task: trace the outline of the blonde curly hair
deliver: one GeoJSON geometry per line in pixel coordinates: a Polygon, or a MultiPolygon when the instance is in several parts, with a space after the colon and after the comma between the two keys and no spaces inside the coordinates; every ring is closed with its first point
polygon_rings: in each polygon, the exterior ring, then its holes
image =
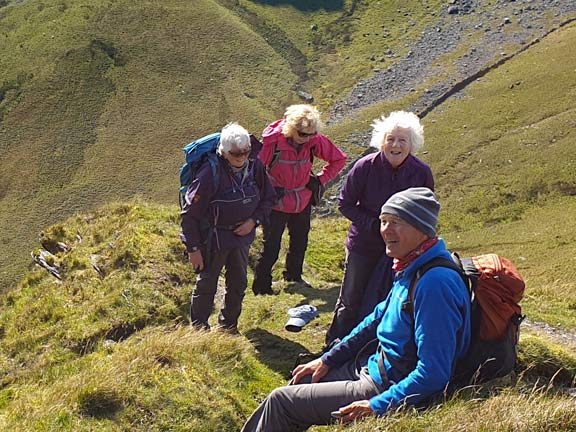
{"type": "Polygon", "coordinates": [[[284,113],[285,123],[282,129],[282,134],[287,137],[294,137],[298,132],[303,130],[310,131],[313,129],[315,133],[319,133],[323,125],[320,113],[315,106],[303,104],[296,104],[288,107],[284,113]]]}

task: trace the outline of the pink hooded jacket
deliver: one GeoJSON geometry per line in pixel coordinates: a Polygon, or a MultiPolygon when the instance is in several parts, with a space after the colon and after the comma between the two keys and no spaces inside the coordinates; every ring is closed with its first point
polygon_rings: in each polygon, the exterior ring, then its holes
{"type": "Polygon", "coordinates": [[[258,156],[266,167],[273,187],[284,187],[284,196],[276,203],[274,210],[286,213],[301,213],[309,203],[313,192],[305,187],[310,178],[310,174],[312,169],[311,154],[327,162],[318,174],[319,179],[323,185],[335,178],[338,173],[342,170],[346,162],[347,155],[332,143],[326,136],[319,134],[313,136],[305,143],[299,146],[290,144],[286,137],[281,133],[285,120],[281,119],[270,124],[264,129],[262,137],[263,146],[258,156]],[[274,152],[279,152],[279,157],[274,158],[274,152]]]}

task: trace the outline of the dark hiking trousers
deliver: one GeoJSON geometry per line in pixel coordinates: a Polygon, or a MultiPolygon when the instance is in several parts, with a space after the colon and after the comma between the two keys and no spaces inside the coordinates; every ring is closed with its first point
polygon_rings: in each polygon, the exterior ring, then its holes
{"type": "Polygon", "coordinates": [[[308,236],[310,229],[311,205],[309,205],[300,213],[288,213],[272,210],[269,225],[263,225],[263,250],[258,259],[254,273],[254,280],[252,288],[255,294],[271,292],[272,278],[272,269],[278,258],[281,246],[282,236],[287,225],[289,236],[289,246],[285,264],[284,279],[291,281],[301,281],[303,264],[308,242],[308,236]]]}
{"type": "Polygon", "coordinates": [[[333,320],[327,332],[325,342],[328,347],[335,339],[341,339],[349,334],[350,332],[364,317],[359,316],[362,309],[362,303],[368,282],[381,256],[369,257],[361,256],[356,253],[346,250],[346,258],[345,271],[338,299],[335,306],[333,320]]]}
{"type": "Polygon", "coordinates": [[[388,383],[384,386],[378,385],[369,375],[366,366],[359,373],[354,366],[354,361],[350,361],[340,367],[334,367],[319,383],[309,384],[310,376],[306,377],[308,383],[280,387],[272,391],[246,422],[241,432],[262,432],[303,431],[313,425],[326,425],[336,421],[331,417],[331,413],[355,401],[368,400],[384,391],[388,387],[388,383]]]}
{"type": "Polygon", "coordinates": [[[221,271],[225,266],[225,292],[218,320],[219,325],[232,329],[236,328],[242,307],[242,303],[247,285],[247,269],[249,245],[245,247],[213,252],[210,262],[210,266],[198,275],[195,288],[191,298],[191,315],[192,325],[200,327],[209,328],[208,321],[214,306],[214,298],[217,291],[218,281],[221,271]]]}

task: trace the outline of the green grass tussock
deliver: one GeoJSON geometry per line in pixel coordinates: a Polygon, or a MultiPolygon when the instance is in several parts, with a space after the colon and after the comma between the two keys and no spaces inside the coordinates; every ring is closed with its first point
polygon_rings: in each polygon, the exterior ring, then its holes
{"type": "Polygon", "coordinates": [[[254,385],[265,386],[270,376],[253,358],[251,345],[241,338],[234,338],[224,334],[198,332],[182,327],[154,327],[146,330],[125,343],[111,344],[91,354],[67,364],[54,366],[52,370],[53,378],[47,382],[12,386],[16,397],[9,403],[10,413],[4,417],[5,425],[9,430],[20,431],[28,430],[45,431],[54,429],[76,431],[100,430],[105,431],[132,430],[159,431],[168,429],[201,431],[234,430],[241,421],[241,415],[251,403],[246,396],[254,385]]]}
{"type": "MultiPolygon", "coordinates": [[[[149,324],[184,319],[192,279],[178,239],[173,209],[153,208],[143,204],[127,205],[107,206],[88,216],[79,216],[45,231],[43,237],[47,245],[56,242],[67,245],[68,251],[55,253],[53,261],[60,269],[61,281],[41,269],[33,273],[3,299],[3,306],[7,308],[0,321],[3,332],[2,346],[15,363],[24,362],[28,364],[56,361],[59,357],[90,352],[100,338],[120,340],[149,324]]],[[[22,373],[15,366],[6,376],[22,373]]]]}
{"type": "Polygon", "coordinates": [[[503,432],[508,431],[520,431],[524,432],[535,431],[543,432],[548,431],[564,431],[573,430],[576,426],[576,419],[573,414],[574,404],[572,399],[568,396],[548,393],[544,391],[527,388],[516,387],[511,389],[507,389],[484,400],[454,400],[433,410],[427,411],[418,415],[412,412],[394,414],[383,419],[370,419],[349,427],[319,428],[314,430],[323,430],[361,432],[391,430],[404,432],[413,431],[447,431],[451,432],[462,431],[470,432],[485,431],[503,432]]]}

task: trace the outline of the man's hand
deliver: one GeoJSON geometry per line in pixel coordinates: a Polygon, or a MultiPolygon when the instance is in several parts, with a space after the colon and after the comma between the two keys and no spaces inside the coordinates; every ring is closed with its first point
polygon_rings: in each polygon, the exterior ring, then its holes
{"type": "Polygon", "coordinates": [[[312,374],[311,382],[316,383],[327,374],[330,369],[330,367],[323,363],[321,359],[319,358],[306,363],[297,366],[292,373],[293,377],[292,382],[293,384],[297,384],[303,377],[312,374]]]}
{"type": "Polygon", "coordinates": [[[255,228],[256,224],[254,220],[250,218],[243,222],[233,231],[235,235],[241,236],[245,236],[249,234],[255,228]]]}
{"type": "Polygon", "coordinates": [[[368,400],[363,400],[359,401],[356,401],[344,407],[339,410],[343,415],[340,419],[344,422],[349,422],[363,418],[374,414],[371,408],[368,400]]]}
{"type": "Polygon", "coordinates": [[[193,268],[196,272],[201,272],[204,268],[204,264],[202,255],[200,250],[196,250],[196,251],[188,253],[188,259],[193,268]]]}

